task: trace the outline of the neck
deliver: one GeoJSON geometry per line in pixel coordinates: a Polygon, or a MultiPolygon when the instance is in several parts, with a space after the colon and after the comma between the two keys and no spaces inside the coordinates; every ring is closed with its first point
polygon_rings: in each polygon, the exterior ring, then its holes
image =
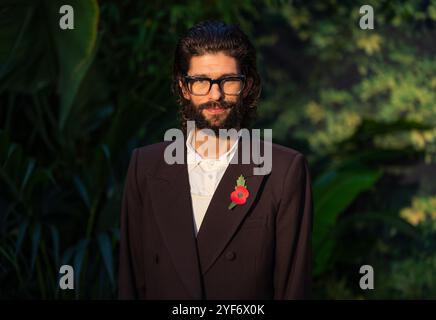
{"type": "MultiPolygon", "coordinates": [[[[225,137],[221,138],[215,135],[208,135],[204,133],[201,129],[195,128],[194,134],[191,143],[195,150],[204,158],[214,159],[218,159],[220,156],[229,151],[236,141],[230,137],[225,137]]],[[[234,129],[239,130],[239,127],[234,129]]]]}

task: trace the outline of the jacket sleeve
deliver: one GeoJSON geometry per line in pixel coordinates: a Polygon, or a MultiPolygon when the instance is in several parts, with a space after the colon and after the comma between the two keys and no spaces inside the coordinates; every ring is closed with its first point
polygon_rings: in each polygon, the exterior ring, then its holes
{"type": "Polygon", "coordinates": [[[138,154],[137,149],[133,149],[125,181],[123,194],[121,211],[120,232],[119,280],[118,278],[119,290],[118,295],[119,299],[137,299],[138,297],[136,290],[135,280],[134,265],[135,258],[133,255],[133,249],[135,245],[135,238],[132,233],[133,217],[134,214],[140,212],[142,206],[142,202],[138,191],[136,175],[137,171],[137,160],[138,154]]]}
{"type": "Polygon", "coordinates": [[[281,197],[280,203],[276,217],[276,237],[274,275],[274,300],[291,299],[310,299],[312,280],[312,252],[311,243],[313,212],[313,205],[310,174],[306,158],[302,154],[298,154],[294,159],[286,174],[281,197]]]}

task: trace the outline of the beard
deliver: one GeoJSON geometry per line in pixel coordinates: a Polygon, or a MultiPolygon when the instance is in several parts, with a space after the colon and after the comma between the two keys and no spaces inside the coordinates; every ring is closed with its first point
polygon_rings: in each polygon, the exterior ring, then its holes
{"type": "Polygon", "coordinates": [[[233,129],[231,128],[239,129],[244,115],[242,100],[239,97],[236,102],[227,102],[222,100],[218,101],[212,101],[195,106],[190,102],[185,106],[184,115],[186,120],[195,121],[196,128],[201,129],[210,129],[214,132],[216,136],[219,136],[219,129],[233,129]],[[203,113],[203,109],[214,108],[215,107],[226,109],[230,109],[229,113],[221,114],[212,115],[208,118],[206,118],[203,113]]]}

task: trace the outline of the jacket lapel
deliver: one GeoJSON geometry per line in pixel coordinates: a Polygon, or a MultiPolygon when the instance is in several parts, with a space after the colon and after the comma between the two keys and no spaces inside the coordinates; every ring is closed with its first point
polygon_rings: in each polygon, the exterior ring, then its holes
{"type": "Polygon", "coordinates": [[[161,156],[161,165],[157,170],[153,179],[153,184],[150,190],[155,217],[163,238],[172,258],[175,267],[182,281],[193,299],[202,299],[202,294],[199,261],[197,253],[190,189],[186,160],[186,145],[185,147],[184,163],[169,165],[165,162],[163,152],[161,156]]]}
{"type": "Polygon", "coordinates": [[[255,204],[255,199],[265,177],[264,175],[254,175],[253,170],[256,166],[250,157],[250,163],[246,164],[242,164],[242,144],[240,140],[238,147],[238,151],[235,157],[238,156],[238,163],[230,163],[217,188],[212,198],[198,233],[197,236],[197,243],[202,273],[204,275],[210,268],[225,248],[251,207],[255,204]],[[241,174],[244,176],[249,194],[246,203],[242,205],[238,205],[229,211],[228,207],[231,202],[230,195],[235,189],[237,179],[241,174]]]}
{"type": "Polygon", "coordinates": [[[239,159],[237,163],[230,163],[227,168],[211,200],[196,239],[195,234],[192,203],[187,166],[187,155],[186,144],[184,144],[184,163],[169,165],[165,162],[163,152],[161,156],[161,164],[152,178],[153,184],[150,190],[155,217],[163,238],[172,258],[176,269],[182,281],[194,299],[202,299],[202,292],[201,275],[207,272],[227,245],[251,207],[255,204],[255,200],[265,175],[254,175],[253,170],[256,166],[250,156],[250,163],[242,164],[242,144],[240,140],[235,156],[239,159]],[[230,193],[234,190],[237,178],[242,174],[244,176],[249,194],[246,204],[238,205],[231,210],[227,209],[230,203],[230,193]]]}

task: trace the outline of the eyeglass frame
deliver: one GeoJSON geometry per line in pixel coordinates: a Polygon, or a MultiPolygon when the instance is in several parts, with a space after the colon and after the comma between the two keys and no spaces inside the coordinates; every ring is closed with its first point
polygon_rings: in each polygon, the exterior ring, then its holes
{"type": "Polygon", "coordinates": [[[242,74],[237,74],[239,75],[224,76],[217,79],[213,79],[206,77],[198,76],[194,76],[184,75],[185,85],[187,88],[190,94],[197,96],[205,96],[209,94],[213,84],[218,84],[218,86],[221,92],[227,95],[236,96],[240,95],[244,88],[245,88],[246,76],[242,74]],[[242,86],[240,90],[237,94],[231,94],[225,93],[222,87],[222,81],[230,79],[233,79],[236,78],[242,81],[242,86]],[[189,80],[207,80],[209,83],[209,87],[208,91],[204,94],[193,94],[188,83],[189,80]]]}

